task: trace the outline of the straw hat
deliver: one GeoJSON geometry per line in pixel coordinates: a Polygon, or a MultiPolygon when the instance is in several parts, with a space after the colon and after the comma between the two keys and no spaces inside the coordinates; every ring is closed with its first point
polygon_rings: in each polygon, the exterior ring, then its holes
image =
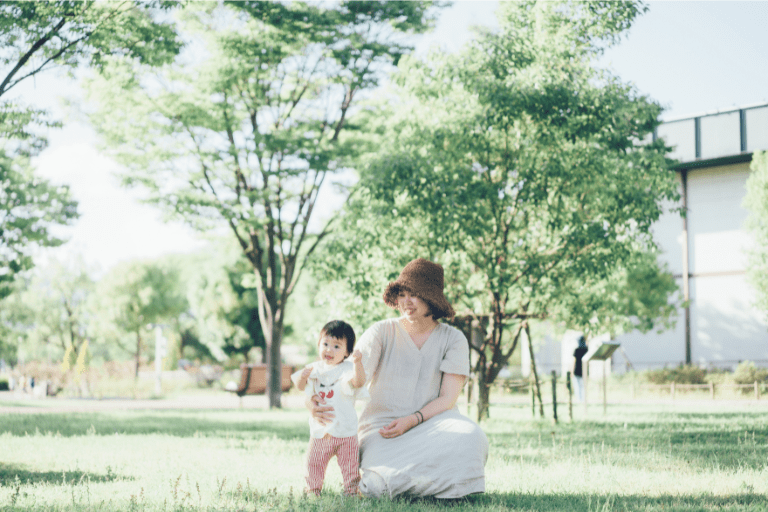
{"type": "Polygon", "coordinates": [[[453,318],[455,311],[444,295],[444,272],[442,266],[422,258],[418,258],[411,261],[404,267],[396,281],[388,283],[383,295],[384,303],[393,308],[397,309],[397,298],[401,289],[405,289],[431,305],[435,319],[446,317],[453,318]]]}

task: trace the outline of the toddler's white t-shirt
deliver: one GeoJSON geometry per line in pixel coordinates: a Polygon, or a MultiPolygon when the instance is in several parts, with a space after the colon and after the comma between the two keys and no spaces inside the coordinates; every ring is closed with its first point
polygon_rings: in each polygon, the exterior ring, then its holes
{"type": "MultiPolygon", "coordinates": [[[[305,388],[305,394],[309,397],[317,394],[326,400],[326,404],[333,407],[335,416],[332,423],[322,426],[311,416],[309,421],[311,437],[322,438],[327,434],[339,438],[356,436],[358,424],[354,403],[356,399],[368,399],[369,395],[366,387],[354,388],[350,385],[350,381],[354,376],[354,363],[350,360],[346,360],[336,365],[330,365],[323,361],[317,361],[308,365],[313,368],[305,388]]],[[[303,369],[291,375],[292,382],[297,385],[303,369]]]]}

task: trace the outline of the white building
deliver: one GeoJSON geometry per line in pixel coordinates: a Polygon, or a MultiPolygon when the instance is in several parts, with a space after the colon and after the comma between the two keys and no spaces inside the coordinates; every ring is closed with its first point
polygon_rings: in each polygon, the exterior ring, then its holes
{"type": "MultiPolygon", "coordinates": [[[[746,280],[746,252],[752,240],[742,227],[748,213],[742,206],[752,153],[758,150],[768,150],[768,103],[667,121],[659,126],[654,137],[662,137],[674,150],[671,157],[680,161],[674,168],[680,184],[681,204],[667,207],[682,206],[688,214],[684,217],[678,213],[666,212],[653,228],[654,235],[663,252],[661,258],[669,265],[688,301],[688,306],[680,308],[676,327],[660,334],[633,332],[616,337],[623,350],[613,355],[613,371],[623,372],[627,367],[627,359],[636,370],[654,367],[673,366],[688,362],[709,367],[734,368],[740,361],[749,360],[760,366],[768,366],[768,327],[763,313],[754,308],[755,292],[746,280]]],[[[562,341],[548,337],[535,345],[537,366],[545,372],[569,370],[575,339],[574,333],[567,333],[562,341]]],[[[523,340],[523,374],[528,372],[527,340],[523,340]]]]}
{"type": "Polygon", "coordinates": [[[654,234],[663,252],[662,258],[670,266],[688,300],[688,307],[681,308],[676,328],[661,334],[628,333],[617,338],[635,369],[688,363],[733,369],[741,360],[750,360],[759,365],[768,366],[768,326],[764,321],[764,315],[754,307],[755,293],[746,279],[746,252],[752,240],[742,227],[748,213],[742,206],[752,153],[758,150],[768,150],[768,104],[667,121],[660,125],[656,135],[675,148],[671,156],[680,162],[675,168],[681,188],[682,206],[688,212],[685,217],[667,212],[654,228],[654,234]]]}

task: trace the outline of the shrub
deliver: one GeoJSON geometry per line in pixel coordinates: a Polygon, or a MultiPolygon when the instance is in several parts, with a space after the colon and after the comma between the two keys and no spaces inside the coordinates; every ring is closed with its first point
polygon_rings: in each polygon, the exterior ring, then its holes
{"type": "Polygon", "coordinates": [[[681,364],[680,366],[673,368],[667,368],[648,370],[645,374],[645,379],[654,384],[665,384],[673,382],[680,384],[705,384],[706,371],[698,366],[681,364]]]}
{"type": "Polygon", "coordinates": [[[742,361],[738,366],[734,374],[734,381],[738,384],[751,384],[755,382],[762,382],[768,380],[768,369],[756,367],[754,363],[750,361],[742,361]]]}
{"type": "Polygon", "coordinates": [[[0,391],[8,391],[9,389],[9,382],[7,378],[5,377],[1,377],[0,380],[0,391]]]}

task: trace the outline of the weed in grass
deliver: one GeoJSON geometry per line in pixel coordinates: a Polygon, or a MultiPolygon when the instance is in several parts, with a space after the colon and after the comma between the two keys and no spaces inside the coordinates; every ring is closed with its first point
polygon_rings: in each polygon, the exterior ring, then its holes
{"type": "Polygon", "coordinates": [[[14,484],[13,493],[11,496],[11,507],[15,507],[16,503],[18,500],[20,492],[21,486],[21,482],[18,476],[16,476],[14,484]]]}
{"type": "Polygon", "coordinates": [[[171,480],[171,488],[173,500],[173,506],[175,510],[177,507],[179,495],[179,484],[182,476],[180,473],[178,477],[175,481],[171,480]]]}

